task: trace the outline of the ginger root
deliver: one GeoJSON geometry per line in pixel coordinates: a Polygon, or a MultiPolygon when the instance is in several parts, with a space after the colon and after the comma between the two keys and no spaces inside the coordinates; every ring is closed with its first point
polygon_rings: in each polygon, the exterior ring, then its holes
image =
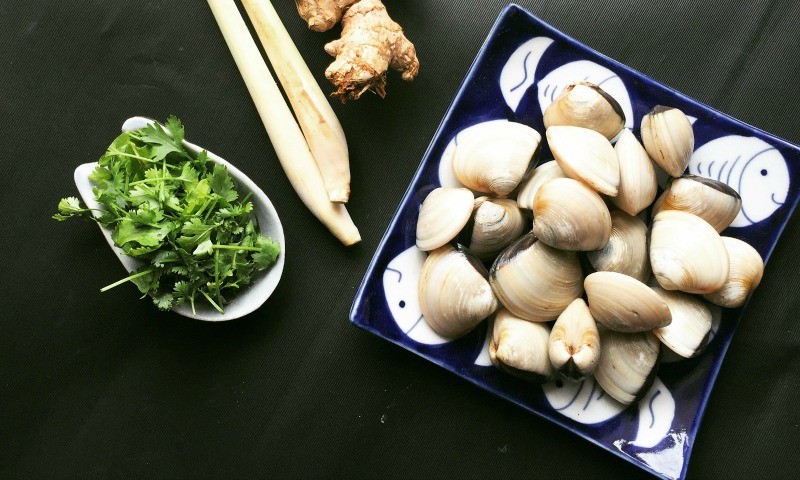
{"type": "Polygon", "coordinates": [[[336,58],[326,70],[326,77],[338,88],[332,95],[340,97],[344,102],[348,99],[358,99],[365,91],[372,90],[383,98],[385,94],[386,74],[388,67],[400,72],[404,81],[412,81],[418,75],[419,65],[414,46],[405,36],[401,27],[390,18],[381,0],[296,0],[298,11],[310,28],[316,31],[324,31],[330,29],[341,19],[342,25],[342,34],[340,38],[327,44],[324,50],[336,58]]]}

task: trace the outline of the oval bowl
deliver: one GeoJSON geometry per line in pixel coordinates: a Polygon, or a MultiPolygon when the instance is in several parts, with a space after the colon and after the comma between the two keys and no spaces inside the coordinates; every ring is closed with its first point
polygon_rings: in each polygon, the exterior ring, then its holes
{"type": "MultiPolygon", "coordinates": [[[[232,164],[212,152],[207,151],[208,157],[211,161],[224,165],[233,179],[238,190],[252,193],[253,212],[257,221],[261,234],[270,237],[280,245],[281,250],[275,263],[266,270],[255,277],[251,284],[239,292],[224,309],[224,313],[220,313],[205,302],[197,302],[193,313],[191,306],[186,303],[173,307],[172,311],[186,317],[198,320],[216,322],[232,320],[246,315],[258,309],[270,296],[277,286],[282,275],[285,261],[285,241],[283,229],[276,210],[266,194],[246,175],[232,164]]],[[[97,209],[101,207],[95,199],[93,191],[93,184],[88,177],[97,166],[97,161],[79,165],[74,172],[74,181],[85,204],[90,208],[97,209]]],[[[100,230],[111,248],[126,270],[130,273],[141,267],[142,262],[124,254],[121,248],[117,247],[111,238],[112,230],[100,226],[100,230]]],[[[121,130],[125,132],[139,129],[156,121],[145,117],[131,117],[124,122],[121,130]]],[[[184,140],[183,144],[187,151],[195,155],[205,149],[184,140]]]]}

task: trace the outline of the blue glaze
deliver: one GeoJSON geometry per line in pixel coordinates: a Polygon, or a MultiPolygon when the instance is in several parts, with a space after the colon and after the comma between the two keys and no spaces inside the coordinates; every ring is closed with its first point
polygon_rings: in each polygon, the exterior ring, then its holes
{"type": "MultiPolygon", "coordinates": [[[[495,369],[475,363],[485,344],[487,321],[463,338],[438,344],[419,343],[405,334],[393,317],[386,299],[383,277],[390,262],[415,244],[415,227],[420,205],[427,194],[439,184],[438,166],[447,146],[462,129],[481,122],[503,119],[524,123],[543,133],[544,129],[537,83],[548,74],[571,63],[588,60],[616,74],[627,91],[633,118],[626,119],[639,139],[641,118],[657,104],[675,106],[694,118],[695,150],[712,141],[728,136],[753,138],[752,143],[764,142],[776,150],[784,160],[789,184],[797,183],[800,166],[800,148],[706,106],[592,50],[541,21],[514,4],[505,9],[494,26],[437,131],[371,263],[355,298],[350,317],[354,324],[413,352],[481,387],[567,429],[599,446],[661,478],[683,478],[710,392],[735,329],[746,309],[724,310],[721,323],[707,349],[696,358],[660,365],[657,384],[645,397],[647,403],[618,411],[598,386],[577,409],[592,410],[604,421],[592,424],[574,420],[562,412],[579,397],[581,386],[568,406],[553,409],[540,387],[534,387],[495,369]],[[538,64],[531,59],[532,53],[520,54],[521,66],[518,77],[509,76],[508,90],[514,89],[515,98],[507,103],[499,81],[501,72],[511,56],[520,46],[537,37],[546,37],[537,45],[538,64]],[[655,426],[669,424],[666,434],[655,426]],[[636,443],[642,432],[652,436],[636,443]],[[519,98],[523,85],[526,90],[519,98]]],[[[723,233],[747,241],[767,260],[798,201],[798,189],[790,186],[782,203],[782,191],[769,193],[770,209],[761,205],[761,220],[743,217],[742,227],[731,227],[723,233]]],[[[760,166],[744,177],[731,165],[726,173],[737,190],[755,177],[764,177],[766,168],[760,166]]],[[[542,98],[555,95],[548,84],[542,98]]],[[[552,158],[545,144],[542,159],[552,158]]],[[[692,168],[707,170],[703,164],[692,168]]]]}

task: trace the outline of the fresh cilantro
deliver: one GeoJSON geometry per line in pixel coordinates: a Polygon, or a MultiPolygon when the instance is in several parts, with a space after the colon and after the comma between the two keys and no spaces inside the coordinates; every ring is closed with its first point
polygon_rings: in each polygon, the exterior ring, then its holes
{"type": "Polygon", "coordinates": [[[280,245],[260,234],[254,222],[249,194],[241,198],[226,167],[211,161],[204,150],[194,157],[183,147],[184,126],[172,115],[163,126],[155,124],[133,132],[124,133],[114,140],[89,178],[94,184],[95,197],[102,208],[95,216],[74,197],[62,198],[53,219],[64,220],[74,217],[91,218],[112,231],[112,239],[126,254],[143,261],[146,265],[129,276],[101,289],[105,291],[126,282],[134,283],[142,294],[149,295],[159,309],[164,311],[188,301],[194,311],[196,301],[205,301],[221,312],[237,290],[250,283],[253,277],[274,263],[280,252],[280,245]]]}

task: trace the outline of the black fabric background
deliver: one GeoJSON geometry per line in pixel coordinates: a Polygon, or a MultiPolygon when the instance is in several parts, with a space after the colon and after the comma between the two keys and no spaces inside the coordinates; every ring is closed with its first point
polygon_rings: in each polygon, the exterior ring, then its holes
{"type": "MultiPolygon", "coordinates": [[[[348,136],[353,172],[353,194],[349,209],[364,239],[354,248],[344,249],[304,208],[283,174],[231,56],[205,1],[0,0],[0,266],[0,478],[524,478],[646,478],[645,473],[583,440],[470,385],[418,357],[350,325],[346,319],[358,283],[445,110],[505,1],[387,0],[388,8],[417,46],[423,70],[411,85],[391,75],[385,101],[373,96],[335,107],[348,136]],[[77,193],[71,176],[75,165],[96,159],[117,134],[123,119],[137,114],[163,119],[171,113],[185,121],[188,138],[235,163],[269,193],[286,228],[287,264],[279,289],[259,311],[241,320],[215,326],[159,312],[127,285],[102,294],[97,290],[125,273],[92,223],[51,221],[59,198],[77,193]]],[[[596,49],[722,111],[798,144],[800,4],[792,1],[663,1],[520,1],[536,15],[596,49]]],[[[729,350],[699,432],[689,470],[689,478],[789,478],[799,469],[800,329],[797,325],[800,217],[788,225],[729,350]]],[[[274,0],[279,12],[319,82],[330,59],[321,48],[337,34],[308,32],[289,0],[274,0]]]]}

